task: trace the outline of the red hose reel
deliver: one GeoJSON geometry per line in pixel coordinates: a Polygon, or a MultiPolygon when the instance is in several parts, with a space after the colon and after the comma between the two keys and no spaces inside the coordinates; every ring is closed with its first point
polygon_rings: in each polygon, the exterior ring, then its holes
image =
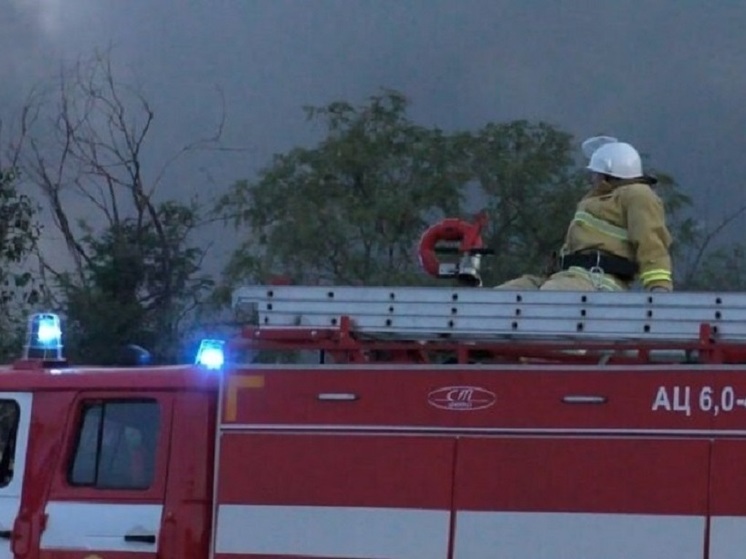
{"type": "Polygon", "coordinates": [[[481,286],[481,278],[480,274],[481,256],[485,254],[493,254],[492,250],[485,248],[481,232],[488,220],[485,212],[480,212],[472,223],[456,218],[447,218],[433,225],[424,232],[419,243],[419,261],[425,272],[432,276],[440,278],[457,278],[459,282],[474,286],[481,286]],[[459,262],[441,262],[437,254],[458,254],[462,257],[459,262]],[[451,245],[443,247],[444,243],[451,245]],[[454,243],[459,243],[454,248],[454,243]]]}

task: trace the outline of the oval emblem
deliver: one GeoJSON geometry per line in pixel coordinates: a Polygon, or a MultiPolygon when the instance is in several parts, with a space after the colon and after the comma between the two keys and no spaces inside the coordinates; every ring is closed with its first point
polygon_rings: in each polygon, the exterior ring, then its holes
{"type": "Polygon", "coordinates": [[[437,389],[429,393],[428,398],[428,402],[433,406],[440,409],[459,411],[473,411],[487,408],[493,405],[496,400],[496,395],[488,390],[479,387],[471,386],[451,386],[437,389]]]}

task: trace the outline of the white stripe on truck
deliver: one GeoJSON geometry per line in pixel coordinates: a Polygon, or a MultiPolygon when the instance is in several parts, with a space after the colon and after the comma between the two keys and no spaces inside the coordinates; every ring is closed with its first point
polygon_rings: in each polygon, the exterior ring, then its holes
{"type": "MultiPolygon", "coordinates": [[[[448,558],[449,512],[445,510],[339,507],[220,505],[218,513],[216,553],[360,559],[384,558],[409,559],[444,559],[448,558]]],[[[679,559],[703,559],[706,520],[701,516],[630,514],[485,512],[458,511],[455,525],[454,559],[555,559],[559,557],[619,559],[659,559],[664,556],[679,559]]],[[[710,559],[729,559],[733,556],[714,553],[710,559]]],[[[713,552],[720,546],[713,537],[713,552]]],[[[739,526],[745,534],[746,521],[739,526]]]]}
{"type": "Polygon", "coordinates": [[[681,559],[702,559],[704,555],[705,517],[700,516],[684,516],[639,514],[480,512],[459,511],[457,515],[454,559],[488,559],[520,557],[524,559],[584,558],[623,559],[659,559],[666,557],[681,559]]]}
{"type": "MultiPolygon", "coordinates": [[[[219,554],[253,554],[358,559],[386,558],[407,559],[447,559],[451,513],[445,510],[385,508],[246,505],[224,505],[218,508],[216,550],[219,554]]],[[[554,559],[558,557],[620,559],[659,559],[664,556],[679,559],[702,559],[704,550],[705,518],[701,516],[634,514],[481,512],[458,511],[455,524],[454,559],[485,559],[489,558],[554,559]]],[[[162,505],[83,502],[52,502],[47,505],[48,523],[40,538],[43,550],[87,550],[93,552],[155,553],[162,512],[162,505]],[[125,541],[126,534],[156,535],[156,544],[125,541]]],[[[746,545],[746,518],[712,517],[709,559],[734,559],[742,556],[746,545]]]]}
{"type": "Polygon", "coordinates": [[[60,501],[48,503],[45,511],[48,515],[47,525],[41,536],[41,550],[65,550],[78,549],[100,552],[111,551],[120,551],[134,553],[148,553],[154,556],[157,549],[157,537],[159,533],[163,506],[159,504],[126,504],[111,502],[69,502],[60,501]],[[156,544],[125,540],[126,535],[145,536],[143,535],[156,535],[156,544]]]}
{"type": "Polygon", "coordinates": [[[746,554],[746,517],[716,516],[711,518],[710,525],[710,559],[743,559],[746,554]]]}
{"type": "Polygon", "coordinates": [[[432,559],[447,558],[450,513],[443,510],[341,507],[220,505],[218,513],[216,553],[299,556],[354,559],[381,558],[432,559]]]}

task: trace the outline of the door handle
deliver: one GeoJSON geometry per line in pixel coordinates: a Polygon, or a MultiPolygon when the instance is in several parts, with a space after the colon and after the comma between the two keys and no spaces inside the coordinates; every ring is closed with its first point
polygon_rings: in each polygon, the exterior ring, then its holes
{"type": "Polygon", "coordinates": [[[133,542],[155,544],[156,542],[156,536],[154,535],[127,534],[123,537],[126,542],[133,542]]]}
{"type": "Polygon", "coordinates": [[[0,539],[5,539],[9,540],[12,539],[12,531],[10,530],[0,530],[0,539]]]}

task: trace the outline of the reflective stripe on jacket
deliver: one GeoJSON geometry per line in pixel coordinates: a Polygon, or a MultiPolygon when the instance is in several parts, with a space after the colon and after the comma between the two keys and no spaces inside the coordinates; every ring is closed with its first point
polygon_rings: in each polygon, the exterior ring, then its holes
{"type": "Polygon", "coordinates": [[[603,183],[589,192],[578,204],[576,213],[567,231],[563,252],[568,253],[586,250],[601,250],[637,262],[639,269],[638,278],[646,289],[659,286],[672,290],[672,265],[669,251],[672,239],[665,222],[665,212],[662,201],[647,184],[635,182],[616,186],[608,183],[603,183]]]}

